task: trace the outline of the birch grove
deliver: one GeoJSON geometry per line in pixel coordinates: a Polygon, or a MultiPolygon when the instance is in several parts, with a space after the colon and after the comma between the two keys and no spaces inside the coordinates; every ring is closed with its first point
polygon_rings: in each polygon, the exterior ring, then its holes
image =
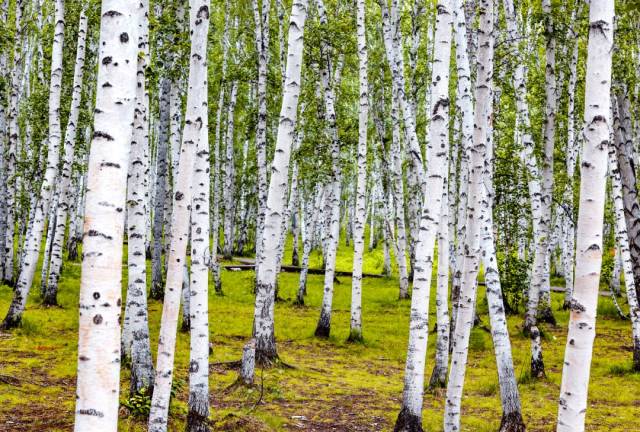
{"type": "Polygon", "coordinates": [[[523,432],[527,430],[599,431],[640,429],[635,382],[640,365],[640,205],[637,167],[640,162],[640,15],[637,0],[568,1],[456,0],[413,1],[249,0],[243,2],[82,0],[0,0],[0,311],[4,318],[0,327],[0,429],[102,431],[318,430],[475,431],[523,432]]]}

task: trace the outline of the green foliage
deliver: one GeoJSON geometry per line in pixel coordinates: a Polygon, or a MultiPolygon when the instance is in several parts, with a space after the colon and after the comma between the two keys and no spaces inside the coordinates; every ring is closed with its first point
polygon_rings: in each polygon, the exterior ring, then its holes
{"type": "Polygon", "coordinates": [[[149,393],[147,388],[143,388],[128,398],[121,401],[121,406],[126,407],[130,415],[135,417],[144,418],[148,418],[150,413],[151,403],[151,396],[149,393]]]}
{"type": "Polygon", "coordinates": [[[517,314],[520,308],[524,306],[524,294],[527,290],[529,285],[529,277],[528,273],[531,266],[531,260],[521,259],[515,251],[508,254],[502,252],[497,253],[498,261],[498,265],[505,309],[507,314],[517,314]]]}

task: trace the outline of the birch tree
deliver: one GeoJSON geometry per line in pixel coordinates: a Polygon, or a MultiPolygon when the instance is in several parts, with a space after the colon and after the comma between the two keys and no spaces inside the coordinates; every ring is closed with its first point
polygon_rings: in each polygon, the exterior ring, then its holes
{"type": "MultiPolygon", "coordinates": [[[[197,148],[193,179],[193,196],[191,222],[191,277],[189,295],[190,329],[191,333],[190,342],[189,389],[189,411],[187,421],[187,431],[192,432],[205,432],[209,430],[207,421],[209,414],[209,332],[208,309],[208,260],[212,258],[209,249],[210,171],[208,129],[208,107],[205,102],[202,110],[201,117],[203,121],[197,148]]],[[[196,5],[201,8],[209,8],[209,0],[198,0],[196,5]]],[[[207,101],[207,85],[203,89],[203,100],[207,101]]],[[[203,60],[205,71],[207,66],[206,48],[204,50],[205,56],[203,60]]],[[[208,16],[200,15],[202,19],[209,20],[208,16]]]]}
{"type": "Polygon", "coordinates": [[[611,65],[613,41],[614,0],[597,1],[589,4],[589,37],[587,51],[585,90],[584,138],[581,156],[581,176],[579,209],[576,236],[575,288],[570,306],[569,325],[560,393],[557,428],[559,432],[584,431],[587,403],[587,395],[593,345],[602,255],[602,235],[606,182],[607,158],[609,139],[609,123],[611,76],[611,65]]]}
{"type": "MultiPolygon", "coordinates": [[[[73,194],[71,186],[72,166],[75,156],[74,150],[77,132],[77,126],[80,108],[83,81],[87,27],[87,19],[86,10],[84,6],[80,12],[78,28],[78,37],[70,111],[65,132],[64,145],[64,157],[58,185],[59,199],[56,210],[54,235],[51,246],[51,260],[43,302],[47,305],[56,305],[58,284],[62,262],[65,231],[73,194]]],[[[50,219],[51,225],[54,219],[50,219]]]]}
{"type": "Polygon", "coordinates": [[[191,43],[186,114],[175,184],[171,222],[171,246],[169,252],[163,309],[162,313],[154,387],[148,424],[150,432],[165,432],[167,428],[169,403],[173,373],[177,327],[184,267],[186,259],[186,250],[189,234],[189,224],[193,192],[192,188],[194,161],[202,133],[202,128],[206,126],[207,102],[206,98],[207,78],[207,67],[206,58],[209,23],[209,7],[205,0],[190,0],[189,7],[191,43]]]}
{"type": "Polygon", "coordinates": [[[365,0],[358,0],[356,5],[357,13],[356,21],[359,67],[359,121],[357,163],[357,174],[354,233],[354,244],[350,330],[349,340],[356,341],[362,339],[362,273],[364,246],[364,231],[366,220],[366,200],[367,152],[368,106],[368,79],[367,70],[368,64],[365,15],[365,0]]]}
{"type": "Polygon", "coordinates": [[[433,98],[433,107],[430,114],[429,139],[427,149],[427,157],[429,161],[426,177],[426,189],[429,193],[424,200],[420,222],[419,236],[416,246],[416,257],[413,292],[411,304],[409,339],[405,369],[402,407],[395,424],[394,431],[421,431],[425,361],[429,328],[428,321],[429,300],[436,235],[439,229],[444,192],[447,182],[449,142],[448,126],[449,116],[449,77],[453,13],[451,2],[447,0],[439,0],[437,6],[434,61],[431,85],[431,94],[433,98]]]}
{"type": "Polygon", "coordinates": [[[149,139],[148,134],[148,96],[145,83],[146,69],[149,61],[148,42],[148,22],[149,4],[147,0],[140,0],[139,5],[138,42],[136,100],[131,141],[127,193],[128,282],[122,340],[122,354],[125,361],[131,360],[131,382],[130,391],[132,395],[145,389],[150,389],[153,384],[153,362],[151,356],[147,302],[146,244],[146,197],[149,193],[148,188],[149,165],[148,154],[149,139]]]}
{"type": "Polygon", "coordinates": [[[39,197],[33,217],[30,221],[29,229],[24,246],[24,258],[22,262],[19,276],[11,305],[2,325],[4,329],[14,328],[20,324],[36,270],[46,218],[49,212],[58,172],[58,166],[60,155],[61,129],[60,110],[60,101],[62,86],[62,65],[64,34],[64,5],[62,0],[55,0],[55,27],[52,48],[51,73],[50,78],[48,117],[49,123],[47,160],[46,167],[39,193],[39,197]]]}
{"type": "Polygon", "coordinates": [[[99,58],[94,129],[88,166],[82,267],[81,271],[77,383],[74,431],[117,431],[119,397],[120,349],[120,320],[123,241],[127,172],[135,101],[138,27],[139,13],[137,4],[121,0],[105,0],[102,4],[100,28],[99,58]]]}
{"type": "Polygon", "coordinates": [[[283,94],[277,136],[276,145],[268,191],[263,236],[259,240],[262,244],[262,256],[257,257],[256,294],[254,314],[254,336],[256,340],[256,364],[269,364],[277,359],[277,354],[274,330],[274,309],[278,244],[284,211],[291,149],[297,117],[298,102],[300,91],[304,28],[308,4],[307,0],[294,0],[291,11],[287,50],[287,61],[283,94]]]}
{"type": "Polygon", "coordinates": [[[477,288],[477,279],[480,261],[481,249],[480,237],[484,222],[481,207],[487,205],[483,176],[487,151],[491,141],[492,125],[494,33],[494,9],[492,0],[480,0],[478,15],[479,22],[478,37],[477,73],[475,83],[475,102],[473,145],[470,162],[469,195],[467,209],[467,234],[465,240],[465,255],[463,267],[461,290],[454,336],[452,341],[453,347],[446,396],[444,419],[444,432],[460,430],[461,403],[468,353],[470,332],[473,325],[477,288]]]}
{"type": "Polygon", "coordinates": [[[24,24],[22,20],[24,5],[22,0],[15,0],[15,31],[13,55],[13,64],[11,70],[11,85],[9,94],[8,115],[7,151],[5,158],[7,187],[6,204],[6,225],[4,251],[3,276],[4,282],[10,285],[14,284],[14,268],[15,262],[14,241],[16,217],[16,200],[17,188],[16,173],[19,130],[18,117],[18,108],[22,59],[22,34],[24,24]]]}

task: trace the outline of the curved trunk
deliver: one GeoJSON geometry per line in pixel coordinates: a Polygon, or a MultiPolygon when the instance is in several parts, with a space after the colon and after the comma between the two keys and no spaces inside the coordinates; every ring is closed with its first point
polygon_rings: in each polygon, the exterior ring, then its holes
{"type": "Polygon", "coordinates": [[[298,100],[300,92],[304,26],[307,13],[307,0],[294,0],[290,17],[290,26],[288,38],[288,52],[285,84],[283,94],[276,146],[269,185],[265,215],[264,232],[262,238],[262,255],[257,257],[256,296],[254,314],[254,334],[256,341],[256,363],[261,364],[270,363],[277,358],[274,329],[274,310],[278,240],[282,224],[288,180],[288,170],[297,114],[298,100]]]}
{"type": "Polygon", "coordinates": [[[478,58],[475,97],[474,129],[470,165],[469,196],[467,210],[467,233],[465,241],[466,254],[463,266],[463,278],[453,341],[453,349],[446,395],[444,418],[444,432],[460,431],[461,402],[466,369],[470,334],[473,324],[477,290],[477,281],[481,252],[481,230],[486,227],[481,208],[489,205],[486,197],[484,180],[485,165],[492,132],[493,73],[494,39],[494,9],[492,0],[481,0],[479,12],[478,58]]]}

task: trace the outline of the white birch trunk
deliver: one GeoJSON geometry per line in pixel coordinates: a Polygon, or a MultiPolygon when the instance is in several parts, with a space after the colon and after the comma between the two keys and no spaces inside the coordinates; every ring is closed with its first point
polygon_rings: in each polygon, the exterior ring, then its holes
{"type": "Polygon", "coordinates": [[[5,160],[7,185],[6,206],[6,229],[4,249],[3,277],[6,284],[14,284],[14,241],[16,217],[17,191],[17,180],[16,182],[19,139],[19,127],[18,120],[20,83],[22,56],[21,43],[24,23],[23,25],[22,18],[24,5],[22,0],[15,0],[15,33],[13,55],[13,63],[11,71],[11,86],[9,94],[8,117],[7,150],[5,160]]]}
{"type": "Polygon", "coordinates": [[[254,316],[254,334],[256,341],[256,363],[261,364],[270,363],[277,358],[274,329],[274,308],[277,261],[277,250],[285,204],[291,150],[297,116],[298,100],[300,92],[304,26],[307,12],[307,0],[294,0],[290,17],[290,26],[288,38],[288,52],[285,83],[283,94],[276,146],[269,185],[265,215],[264,232],[262,238],[262,254],[257,262],[256,293],[254,316]]]}
{"type": "Polygon", "coordinates": [[[585,118],[584,141],[581,157],[581,174],[580,201],[577,228],[577,238],[575,276],[575,286],[570,308],[570,318],[564,362],[559,404],[557,432],[583,432],[587,406],[587,398],[595,325],[602,255],[602,235],[606,185],[607,157],[609,138],[609,121],[613,36],[614,0],[603,0],[590,3],[589,20],[590,24],[587,56],[585,90],[585,118]]]}
{"type": "Polygon", "coordinates": [[[446,387],[446,376],[448,371],[448,367],[450,338],[450,320],[448,306],[449,284],[449,230],[448,223],[449,215],[448,194],[445,189],[442,202],[441,219],[438,236],[438,253],[437,276],[436,303],[436,316],[437,334],[435,362],[429,385],[431,389],[446,387]]]}
{"type": "MultiPolygon", "coordinates": [[[[64,145],[64,156],[58,189],[59,198],[55,220],[55,236],[52,243],[51,260],[43,303],[49,305],[57,305],[58,282],[62,265],[64,236],[72,198],[75,192],[71,187],[72,165],[75,158],[74,150],[77,132],[77,126],[80,108],[83,81],[87,27],[87,17],[84,7],[80,13],[78,29],[78,37],[71,103],[71,107],[65,132],[64,145]]],[[[69,230],[69,236],[73,235],[73,231],[69,230]]]]}
{"type": "MultiPolygon", "coordinates": [[[[572,296],[574,281],[573,265],[575,254],[575,226],[573,220],[569,215],[573,215],[574,203],[574,189],[573,185],[575,168],[578,154],[575,125],[575,97],[577,81],[577,74],[578,52],[579,45],[572,25],[568,33],[576,39],[573,46],[569,75],[568,94],[567,123],[567,141],[566,156],[567,184],[564,193],[565,211],[562,216],[563,248],[562,246],[563,256],[565,286],[566,292],[565,291],[564,309],[568,308],[572,296]]],[[[576,11],[574,8],[573,17],[579,17],[582,3],[580,1],[576,11]]]]}
{"type": "Polygon", "coordinates": [[[162,78],[160,85],[160,93],[157,146],[156,167],[156,179],[153,221],[152,275],[152,280],[150,292],[150,298],[161,298],[164,280],[163,275],[163,261],[162,257],[164,246],[163,238],[165,219],[165,206],[167,194],[168,178],[168,150],[169,128],[169,103],[170,83],[167,78],[162,78]]]}
{"type": "MultiPolygon", "coordinates": [[[[257,183],[258,216],[256,223],[256,266],[262,261],[262,251],[265,223],[268,186],[267,155],[267,83],[268,65],[270,57],[269,48],[269,24],[270,0],[262,0],[262,9],[260,13],[258,6],[258,0],[253,0],[253,5],[255,28],[255,39],[258,56],[258,80],[257,84],[258,114],[256,133],[257,183]]],[[[283,75],[282,79],[284,85],[285,75],[284,71],[285,66],[281,64],[283,75]]],[[[281,53],[283,49],[282,43],[280,47],[281,53]]],[[[282,20],[280,13],[278,20],[282,20]]],[[[281,34],[281,41],[285,36],[281,34]]],[[[281,6],[280,1],[277,6],[281,6]]]]}
{"type": "Polygon", "coordinates": [[[368,62],[366,32],[365,5],[365,0],[357,0],[356,26],[359,64],[359,124],[357,156],[356,200],[355,206],[353,271],[352,276],[351,308],[350,331],[349,340],[354,341],[362,340],[362,278],[364,246],[364,232],[366,221],[366,196],[367,174],[367,140],[368,118],[368,79],[367,72],[368,62]]]}
{"type": "MultiPolygon", "coordinates": [[[[189,395],[189,411],[187,419],[187,432],[205,432],[209,430],[207,421],[209,414],[209,333],[208,310],[208,262],[211,258],[209,247],[210,177],[210,171],[208,129],[208,108],[205,104],[202,114],[204,121],[198,144],[193,179],[193,197],[191,219],[191,280],[189,294],[190,332],[189,395]]],[[[209,0],[197,0],[199,8],[209,7],[209,0]]],[[[207,101],[207,88],[205,85],[203,99],[207,101]]],[[[204,62],[206,69],[207,61],[205,56],[204,62]]]]}
{"type": "Polygon", "coordinates": [[[231,84],[230,94],[228,102],[225,156],[223,198],[224,202],[224,241],[223,254],[226,259],[231,259],[233,253],[235,210],[235,197],[236,193],[235,182],[235,165],[234,154],[235,132],[235,111],[238,89],[238,82],[234,80],[231,84]]]}
{"type": "Polygon", "coordinates": [[[60,155],[61,128],[60,121],[60,103],[62,84],[62,65],[64,34],[64,5],[62,0],[55,0],[55,25],[52,49],[48,117],[49,123],[47,159],[45,171],[39,193],[39,197],[29,232],[26,238],[24,246],[24,259],[21,266],[20,273],[10,308],[4,321],[2,327],[6,329],[12,328],[20,324],[37,266],[46,217],[49,211],[58,172],[58,166],[60,155]]]}
{"type": "Polygon", "coordinates": [[[431,85],[431,94],[433,98],[433,108],[430,114],[430,121],[427,151],[427,158],[429,162],[426,178],[426,189],[429,193],[424,200],[420,222],[419,236],[416,245],[416,255],[413,291],[411,305],[409,339],[405,369],[402,407],[395,424],[395,431],[421,431],[421,427],[425,365],[429,327],[428,322],[429,303],[435,242],[440,225],[444,194],[447,183],[448,171],[449,136],[448,130],[449,116],[449,80],[453,11],[450,0],[439,0],[437,6],[433,71],[431,85]]]}
{"type": "Polygon", "coordinates": [[[632,368],[635,372],[640,371],[640,307],[635,287],[633,271],[633,265],[629,247],[629,241],[626,222],[624,214],[624,208],[621,178],[617,163],[614,146],[610,145],[608,163],[609,173],[611,177],[612,193],[612,200],[614,205],[615,227],[615,235],[618,246],[619,256],[622,262],[627,299],[629,306],[629,317],[631,321],[632,331],[633,353],[633,364],[632,368]]]}
{"type": "Polygon", "coordinates": [[[140,0],[139,7],[137,72],[136,105],[134,112],[133,129],[130,152],[127,196],[128,282],[122,341],[122,354],[124,361],[131,360],[131,377],[130,394],[132,395],[144,389],[150,390],[153,385],[153,362],[151,354],[147,305],[146,240],[146,199],[148,192],[149,161],[148,156],[149,137],[147,96],[145,82],[146,68],[149,62],[148,43],[148,22],[149,4],[147,0],[140,0]]]}
{"type": "Polygon", "coordinates": [[[455,262],[452,278],[451,300],[452,306],[450,333],[450,353],[453,346],[451,342],[455,329],[465,255],[464,251],[467,229],[467,209],[468,199],[470,154],[473,146],[474,110],[474,104],[472,90],[471,71],[468,53],[468,38],[465,15],[463,11],[461,0],[455,0],[454,7],[454,29],[456,48],[456,65],[458,72],[458,76],[456,92],[456,106],[461,115],[460,124],[461,141],[460,145],[461,149],[458,192],[458,203],[456,213],[457,226],[456,235],[457,244],[455,262]]]}
{"type": "Polygon", "coordinates": [[[120,0],[106,0],[102,2],[96,101],[93,136],[87,177],[82,270],[81,274],[77,388],[76,393],[75,432],[100,431],[117,432],[119,397],[120,352],[120,319],[123,242],[127,171],[135,102],[138,28],[139,13],[137,4],[120,0]]]}
{"type": "Polygon", "coordinates": [[[149,423],[149,432],[165,432],[167,428],[169,404],[173,374],[175,347],[184,266],[186,262],[186,251],[189,234],[189,225],[192,196],[192,183],[195,157],[199,141],[202,135],[202,128],[206,126],[206,112],[207,64],[206,59],[209,22],[209,6],[201,0],[190,0],[189,7],[191,44],[186,115],[174,192],[171,226],[171,246],[169,253],[163,308],[160,330],[156,371],[149,423]]]}
{"type": "Polygon", "coordinates": [[[487,150],[490,145],[492,129],[493,76],[494,34],[494,9],[492,0],[481,0],[479,9],[478,56],[475,96],[474,130],[470,164],[469,195],[467,209],[467,234],[465,240],[465,253],[460,297],[454,335],[452,342],[453,346],[450,371],[447,388],[444,417],[444,432],[460,431],[461,402],[466,369],[470,334],[473,325],[477,288],[477,281],[481,252],[481,231],[485,225],[480,207],[488,205],[485,194],[484,175],[487,150]]]}

